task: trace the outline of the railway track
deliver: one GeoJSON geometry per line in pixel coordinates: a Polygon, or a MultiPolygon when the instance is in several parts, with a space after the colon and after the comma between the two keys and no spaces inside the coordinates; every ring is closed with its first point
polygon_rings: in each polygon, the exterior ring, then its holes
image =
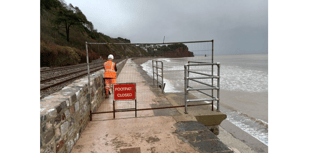
{"type": "MultiPolygon", "coordinates": [[[[82,77],[86,76],[88,74],[87,69],[87,64],[78,64],[76,65],[66,66],[54,68],[44,68],[40,70],[40,99],[44,98],[44,97],[62,89],[64,87],[71,83],[75,80],[82,77]]],[[[101,69],[103,69],[103,62],[102,60],[98,60],[89,64],[90,69],[90,73],[96,72],[97,71],[101,69]]],[[[117,63],[123,60],[124,59],[115,59],[114,62],[117,63]]]]}

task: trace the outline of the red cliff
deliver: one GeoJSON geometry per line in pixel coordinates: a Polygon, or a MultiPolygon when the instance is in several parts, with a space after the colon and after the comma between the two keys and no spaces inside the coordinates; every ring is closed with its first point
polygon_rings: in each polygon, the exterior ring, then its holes
{"type": "Polygon", "coordinates": [[[179,47],[180,48],[175,49],[177,50],[171,51],[166,51],[162,53],[162,56],[167,57],[191,57],[195,56],[193,54],[193,52],[188,51],[188,48],[179,47]]]}

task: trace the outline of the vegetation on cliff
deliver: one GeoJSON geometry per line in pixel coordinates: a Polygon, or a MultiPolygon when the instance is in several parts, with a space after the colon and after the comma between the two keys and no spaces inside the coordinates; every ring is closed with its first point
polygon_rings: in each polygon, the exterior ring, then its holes
{"type": "Polygon", "coordinates": [[[113,45],[113,43],[130,43],[130,40],[123,38],[112,38],[97,31],[92,24],[86,17],[78,7],[75,7],[71,4],[68,5],[60,0],[41,0],[40,15],[40,60],[40,66],[43,67],[47,66],[50,67],[70,65],[86,62],[85,42],[100,42],[109,43],[106,45],[88,45],[89,57],[90,61],[101,57],[106,58],[109,54],[113,54],[117,58],[136,56],[148,56],[148,53],[144,49],[130,45],[127,46],[123,45],[113,45]]]}

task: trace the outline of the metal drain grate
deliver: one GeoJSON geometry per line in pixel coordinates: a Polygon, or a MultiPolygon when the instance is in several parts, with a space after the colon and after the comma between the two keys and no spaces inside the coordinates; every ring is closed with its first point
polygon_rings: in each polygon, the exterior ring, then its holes
{"type": "Polygon", "coordinates": [[[132,148],[120,149],[120,153],[141,153],[140,148],[141,147],[135,147],[137,148],[132,148]]]}

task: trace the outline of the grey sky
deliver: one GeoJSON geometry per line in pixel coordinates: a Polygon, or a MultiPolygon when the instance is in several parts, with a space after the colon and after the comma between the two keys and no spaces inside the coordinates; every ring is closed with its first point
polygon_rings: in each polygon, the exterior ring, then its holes
{"type": "Polygon", "coordinates": [[[132,42],[141,43],[162,42],[165,35],[165,42],[208,40],[214,39],[215,43],[215,54],[233,54],[256,53],[268,53],[268,0],[129,0],[91,0],[87,1],[83,0],[64,0],[67,4],[71,3],[73,6],[77,6],[93,24],[95,29],[102,33],[110,36],[114,38],[119,37],[130,39],[132,42]]]}

